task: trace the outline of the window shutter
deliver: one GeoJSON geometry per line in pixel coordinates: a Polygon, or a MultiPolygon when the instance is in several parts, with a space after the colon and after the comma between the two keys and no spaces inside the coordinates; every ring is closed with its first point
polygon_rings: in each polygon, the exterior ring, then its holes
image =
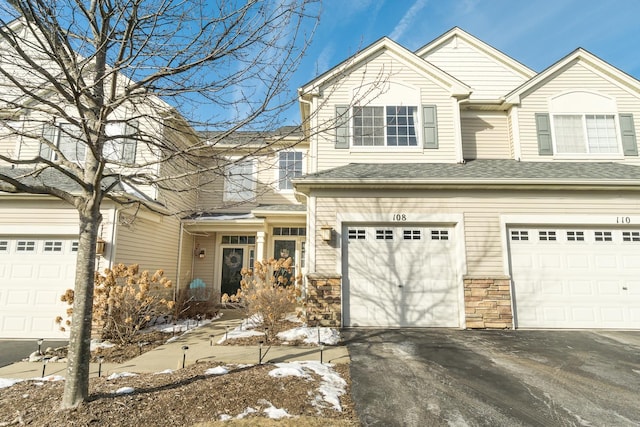
{"type": "Polygon", "coordinates": [[[349,106],[339,105],[335,107],[336,119],[336,130],[335,149],[349,149],[349,118],[348,116],[349,106]]]}
{"type": "Polygon", "coordinates": [[[635,132],[635,128],[634,124],[633,115],[629,113],[625,114],[619,114],[620,125],[623,150],[625,156],[638,156],[638,150],[635,132]]]}
{"type": "Polygon", "coordinates": [[[436,105],[422,105],[423,117],[423,126],[424,144],[424,148],[433,149],[438,149],[437,118],[436,105]]]}
{"type": "Polygon", "coordinates": [[[539,155],[553,155],[553,149],[551,136],[550,121],[549,114],[545,113],[536,113],[535,116],[537,134],[538,144],[538,149],[539,155]]]}
{"type": "Polygon", "coordinates": [[[125,136],[122,141],[122,161],[126,163],[131,164],[135,163],[138,133],[138,123],[135,119],[130,122],[125,124],[124,129],[125,129],[124,134],[125,136]]]}

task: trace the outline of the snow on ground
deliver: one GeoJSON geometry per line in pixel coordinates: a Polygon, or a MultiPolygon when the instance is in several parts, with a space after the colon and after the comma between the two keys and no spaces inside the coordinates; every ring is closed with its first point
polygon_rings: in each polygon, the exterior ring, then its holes
{"type": "Polygon", "coordinates": [[[309,377],[308,370],[312,371],[322,378],[318,391],[320,392],[321,396],[316,396],[313,404],[318,405],[323,401],[331,405],[335,410],[342,411],[339,397],[346,392],[346,381],[332,369],[333,364],[325,364],[315,361],[303,361],[299,362],[275,363],[276,368],[268,373],[269,375],[275,377],[296,376],[305,378],[309,377]]]}
{"type": "Polygon", "coordinates": [[[132,387],[121,387],[114,392],[114,394],[130,394],[134,392],[136,390],[132,387]]]}
{"type": "Polygon", "coordinates": [[[291,417],[291,415],[287,413],[287,411],[281,408],[277,408],[270,402],[266,400],[262,399],[257,402],[267,406],[263,411],[269,418],[274,419],[279,419],[284,418],[291,417]]]}
{"type": "Polygon", "coordinates": [[[340,339],[339,333],[336,329],[324,327],[310,327],[302,326],[278,333],[276,337],[285,342],[300,340],[307,344],[314,344],[335,345],[339,343],[340,339]]]}
{"type": "Polygon", "coordinates": [[[113,380],[121,378],[138,376],[136,375],[138,374],[126,372],[123,372],[119,373],[114,373],[107,377],[107,380],[113,380]]]}
{"type": "Polygon", "coordinates": [[[225,366],[218,366],[218,367],[207,369],[204,374],[205,375],[224,375],[229,373],[229,369],[225,366]]]}
{"type": "Polygon", "coordinates": [[[175,371],[171,369],[167,369],[159,372],[154,373],[157,375],[164,374],[173,374],[174,372],[175,371]]]}
{"type": "MultiPolygon", "coordinates": [[[[340,334],[336,329],[324,327],[311,327],[301,326],[278,333],[277,336],[282,342],[302,341],[307,344],[326,345],[335,345],[339,343],[340,339],[340,334]]],[[[259,332],[254,329],[262,325],[262,319],[260,315],[255,315],[242,321],[241,325],[232,330],[228,330],[216,343],[221,344],[228,339],[233,339],[263,335],[263,332],[259,332]]],[[[286,318],[288,321],[301,323],[300,319],[295,315],[291,315],[286,318]]]]}
{"type": "Polygon", "coordinates": [[[10,379],[0,378],[0,389],[10,387],[14,385],[19,382],[26,381],[33,381],[35,385],[42,385],[46,382],[63,381],[64,377],[57,375],[51,375],[49,376],[32,378],[30,379],[10,379]]]}

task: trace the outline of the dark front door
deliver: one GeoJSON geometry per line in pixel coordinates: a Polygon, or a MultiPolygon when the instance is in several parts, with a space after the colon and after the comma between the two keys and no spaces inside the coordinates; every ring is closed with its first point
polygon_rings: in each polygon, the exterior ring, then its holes
{"type": "Polygon", "coordinates": [[[244,248],[234,248],[231,247],[227,248],[223,248],[222,271],[221,290],[222,294],[226,294],[230,295],[235,294],[240,287],[240,283],[242,278],[241,271],[243,267],[244,255],[244,248]]]}

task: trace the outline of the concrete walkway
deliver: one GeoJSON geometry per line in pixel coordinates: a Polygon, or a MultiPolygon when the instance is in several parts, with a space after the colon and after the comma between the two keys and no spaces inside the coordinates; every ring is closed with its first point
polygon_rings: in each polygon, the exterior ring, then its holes
{"type": "MultiPolygon", "coordinates": [[[[208,324],[192,330],[169,343],[165,344],[121,364],[103,363],[101,368],[96,364],[90,364],[90,377],[97,377],[99,372],[103,377],[117,372],[148,373],[160,372],[169,369],[175,370],[181,368],[184,360],[186,366],[201,362],[216,362],[240,364],[257,364],[262,353],[262,363],[272,363],[290,361],[312,360],[320,361],[321,351],[319,347],[305,346],[263,346],[261,350],[259,346],[228,346],[215,344],[224,336],[227,327],[231,330],[241,324],[241,314],[233,310],[222,310],[222,317],[208,324]],[[188,350],[182,350],[185,345],[188,350]]],[[[0,368],[0,378],[17,378],[24,379],[41,377],[44,368],[45,376],[56,375],[65,377],[66,371],[66,362],[56,362],[45,364],[38,362],[19,362],[0,368]]],[[[345,346],[325,346],[321,356],[326,363],[349,363],[349,355],[345,346]]]]}

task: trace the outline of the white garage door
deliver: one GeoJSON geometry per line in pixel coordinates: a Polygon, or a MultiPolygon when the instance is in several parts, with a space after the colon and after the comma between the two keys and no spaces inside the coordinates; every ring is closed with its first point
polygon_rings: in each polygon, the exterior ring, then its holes
{"type": "Polygon", "coordinates": [[[74,285],[77,242],[68,238],[5,237],[0,236],[0,338],[65,338],[69,335],[61,332],[54,321],[57,316],[65,316],[67,305],[59,300],[62,294],[74,285]]]}
{"type": "Polygon", "coordinates": [[[363,226],[345,226],[343,236],[343,325],[348,326],[400,327],[459,327],[458,278],[453,240],[453,227],[419,227],[363,226]]]}
{"type": "Polygon", "coordinates": [[[523,228],[509,229],[510,256],[515,298],[516,326],[538,328],[607,328],[640,329],[640,231],[616,229],[597,229],[581,227],[546,228],[523,228]]]}

